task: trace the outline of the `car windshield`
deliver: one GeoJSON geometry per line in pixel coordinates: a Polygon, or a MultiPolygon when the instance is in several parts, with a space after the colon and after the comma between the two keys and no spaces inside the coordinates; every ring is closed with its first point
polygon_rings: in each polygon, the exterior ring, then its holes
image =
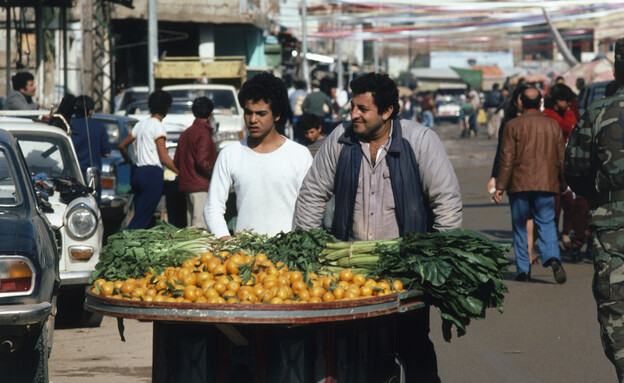
{"type": "Polygon", "coordinates": [[[58,136],[39,133],[35,134],[31,133],[19,133],[15,132],[14,135],[18,140],[21,149],[24,155],[27,165],[32,176],[44,174],[48,179],[61,178],[82,180],[81,174],[69,140],[63,138],[58,136]]]}
{"type": "Polygon", "coordinates": [[[15,182],[15,176],[9,162],[4,148],[0,148],[0,205],[5,206],[14,206],[20,203],[21,199],[15,182]]]}
{"type": "MultiPolygon", "coordinates": [[[[96,119],[96,120],[102,123],[106,128],[110,143],[113,148],[118,148],[120,141],[120,136],[119,125],[118,121],[109,119],[96,119]]],[[[132,120],[125,123],[129,133],[136,122],[136,121],[132,120]]]]}
{"type": "Polygon", "coordinates": [[[457,102],[451,99],[452,100],[445,99],[441,99],[443,100],[438,100],[436,103],[439,105],[437,106],[450,105],[457,105],[457,102]]]}
{"type": "MultiPolygon", "coordinates": [[[[174,101],[169,109],[168,114],[192,114],[192,101],[174,101]]],[[[143,102],[130,105],[128,110],[129,114],[136,115],[150,115],[148,104],[143,102]]]]}
{"type": "Polygon", "coordinates": [[[148,92],[129,90],[125,91],[122,99],[118,107],[119,110],[124,110],[132,103],[136,101],[142,100],[146,100],[148,96],[148,92]]]}
{"type": "Polygon", "coordinates": [[[237,107],[237,102],[232,91],[225,89],[181,89],[179,90],[172,90],[168,91],[173,98],[185,98],[193,100],[198,97],[206,97],[212,100],[214,104],[214,114],[239,115],[239,111],[237,107]]]}
{"type": "Polygon", "coordinates": [[[171,106],[168,112],[168,114],[192,114],[192,101],[188,100],[190,101],[182,101],[178,102],[174,101],[171,106]]]}

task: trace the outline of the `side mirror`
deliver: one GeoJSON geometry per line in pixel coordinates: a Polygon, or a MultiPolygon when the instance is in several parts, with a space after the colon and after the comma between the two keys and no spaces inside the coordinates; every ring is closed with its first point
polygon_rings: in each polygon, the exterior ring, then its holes
{"type": "Polygon", "coordinates": [[[86,171],[86,182],[87,186],[92,188],[92,189],[95,194],[96,187],[101,182],[99,169],[96,167],[89,167],[86,171]]]}

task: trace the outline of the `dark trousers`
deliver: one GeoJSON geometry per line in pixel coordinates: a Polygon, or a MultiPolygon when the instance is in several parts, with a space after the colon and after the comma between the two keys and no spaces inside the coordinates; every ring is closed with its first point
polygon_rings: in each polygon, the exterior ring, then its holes
{"type": "Polygon", "coordinates": [[[160,200],[163,190],[163,169],[157,166],[140,166],[135,169],[132,181],[132,188],[134,195],[134,215],[126,229],[144,229],[148,228],[153,218],[154,213],[160,200]]]}
{"type": "Polygon", "coordinates": [[[563,212],[563,224],[562,233],[568,234],[569,232],[573,231],[573,236],[571,239],[571,249],[581,248],[585,242],[585,235],[589,225],[589,212],[586,199],[578,195],[574,196],[570,191],[568,193],[557,195],[555,201],[555,221],[558,225],[559,219],[560,205],[563,212]]]}
{"type": "Polygon", "coordinates": [[[437,360],[433,344],[429,338],[429,327],[430,323],[429,312],[429,307],[401,314],[396,316],[397,326],[396,345],[398,354],[403,361],[406,375],[406,382],[410,383],[414,382],[421,383],[439,383],[440,379],[438,375],[437,360]]]}

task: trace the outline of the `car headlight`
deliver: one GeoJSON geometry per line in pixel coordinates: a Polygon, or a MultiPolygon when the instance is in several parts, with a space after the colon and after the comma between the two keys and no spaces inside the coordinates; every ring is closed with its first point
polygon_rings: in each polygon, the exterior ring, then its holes
{"type": "Polygon", "coordinates": [[[87,205],[83,203],[79,203],[71,208],[66,215],[66,225],[69,236],[75,239],[82,240],[91,237],[96,231],[98,221],[95,212],[87,205]]]}

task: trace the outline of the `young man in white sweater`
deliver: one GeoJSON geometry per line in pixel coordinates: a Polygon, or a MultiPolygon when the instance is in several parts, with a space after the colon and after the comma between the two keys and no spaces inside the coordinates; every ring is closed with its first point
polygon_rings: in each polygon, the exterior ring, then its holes
{"type": "Polygon", "coordinates": [[[285,124],[289,109],[289,101],[286,88],[282,80],[266,72],[257,75],[243,85],[238,95],[238,99],[244,110],[245,123],[249,131],[248,137],[221,150],[218,156],[211,180],[204,211],[204,215],[209,231],[223,241],[231,236],[224,216],[228,197],[232,185],[236,194],[236,205],[238,214],[235,231],[250,230],[262,234],[274,235],[282,231],[287,232],[292,230],[295,206],[301,184],[312,162],[312,156],[307,148],[288,139],[278,133],[276,126],[285,124]]]}

